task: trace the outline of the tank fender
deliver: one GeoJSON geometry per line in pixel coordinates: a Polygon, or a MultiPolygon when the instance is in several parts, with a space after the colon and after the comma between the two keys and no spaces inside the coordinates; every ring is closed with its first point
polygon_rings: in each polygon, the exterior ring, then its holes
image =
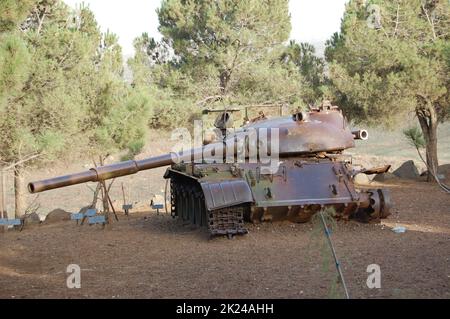
{"type": "Polygon", "coordinates": [[[227,207],[239,205],[247,203],[253,203],[254,199],[252,193],[251,188],[245,180],[239,179],[235,180],[207,182],[199,182],[203,191],[205,199],[206,207],[210,211],[227,207]]]}

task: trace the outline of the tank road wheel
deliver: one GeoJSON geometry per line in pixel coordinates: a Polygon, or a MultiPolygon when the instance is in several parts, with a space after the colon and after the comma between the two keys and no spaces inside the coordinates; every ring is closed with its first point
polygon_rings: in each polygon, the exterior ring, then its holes
{"type": "Polygon", "coordinates": [[[177,212],[177,195],[178,197],[177,189],[177,185],[176,185],[174,180],[172,179],[170,179],[170,196],[171,214],[172,218],[174,218],[178,215],[177,212]]]}
{"type": "Polygon", "coordinates": [[[299,206],[293,207],[289,212],[287,219],[292,222],[297,223],[305,223],[310,221],[313,215],[320,211],[321,207],[320,205],[307,205],[303,207],[299,206]]]}
{"type": "Polygon", "coordinates": [[[368,208],[360,209],[355,213],[354,218],[362,222],[380,222],[380,220],[386,218],[390,215],[391,201],[390,194],[388,190],[384,189],[374,189],[366,191],[369,193],[370,204],[368,208]]]}
{"type": "Polygon", "coordinates": [[[390,211],[392,204],[391,200],[390,191],[387,189],[380,189],[378,190],[381,201],[380,216],[382,219],[386,218],[391,214],[390,211]]]}

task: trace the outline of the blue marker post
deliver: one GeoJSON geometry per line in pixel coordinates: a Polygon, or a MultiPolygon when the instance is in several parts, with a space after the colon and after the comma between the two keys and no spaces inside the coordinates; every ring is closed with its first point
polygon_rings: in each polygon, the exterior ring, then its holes
{"type": "Polygon", "coordinates": [[[95,216],[97,213],[97,209],[95,208],[90,208],[92,209],[88,209],[84,214],[84,216],[81,223],[83,225],[87,217],[88,218],[95,216]]]}
{"type": "Polygon", "coordinates": [[[24,225],[22,220],[20,219],[14,219],[0,218],[0,226],[4,226],[6,230],[7,229],[11,226],[15,227],[16,226],[20,226],[20,230],[22,230],[24,225]]]}
{"type": "Polygon", "coordinates": [[[157,215],[159,215],[159,209],[163,209],[164,208],[164,204],[153,204],[151,205],[152,209],[156,209],[157,211],[157,215]]]}
{"type": "Polygon", "coordinates": [[[106,223],[106,219],[104,215],[95,215],[97,216],[88,217],[88,221],[89,225],[98,224],[102,224],[104,227],[106,223]]]}
{"type": "Polygon", "coordinates": [[[77,225],[78,225],[80,220],[83,220],[84,216],[84,214],[82,213],[72,213],[71,216],[71,220],[76,220],[77,225]]]}
{"type": "Polygon", "coordinates": [[[126,216],[129,216],[129,212],[133,207],[133,205],[131,204],[126,204],[122,206],[124,212],[126,216]]]}

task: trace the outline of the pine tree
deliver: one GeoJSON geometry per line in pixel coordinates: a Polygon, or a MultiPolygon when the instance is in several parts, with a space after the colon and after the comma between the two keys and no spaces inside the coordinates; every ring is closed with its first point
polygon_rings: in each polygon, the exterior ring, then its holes
{"type": "Polygon", "coordinates": [[[326,83],[325,76],[325,61],[316,55],[316,50],[314,46],[308,43],[298,43],[292,40],[291,40],[285,51],[281,57],[281,61],[285,63],[294,63],[298,70],[303,77],[305,82],[304,88],[306,87],[311,91],[306,91],[303,95],[307,103],[313,105],[320,103],[323,98],[326,83]]]}
{"type": "Polygon", "coordinates": [[[98,62],[98,72],[92,75],[96,82],[95,89],[92,93],[91,102],[88,115],[88,129],[92,131],[90,144],[103,156],[119,150],[128,150],[127,158],[131,158],[138,153],[144,145],[144,141],[148,119],[149,106],[148,97],[138,89],[133,89],[123,81],[123,64],[122,51],[116,35],[108,32],[103,37],[97,58],[98,62]]]}
{"type": "Polygon", "coordinates": [[[15,166],[15,213],[18,218],[25,212],[23,170],[31,165],[44,162],[48,162],[82,149],[104,154],[111,151],[128,149],[132,157],[143,145],[147,120],[147,101],[138,91],[134,91],[122,80],[123,66],[121,49],[117,42],[117,36],[110,33],[102,34],[99,29],[93,13],[85,6],[72,10],[60,0],[46,0],[26,1],[30,6],[24,6],[21,1],[11,1],[1,2],[0,62],[0,159],[7,164],[22,163],[15,166]]]}
{"type": "Polygon", "coordinates": [[[290,65],[282,65],[279,58],[288,39],[291,28],[287,0],[269,0],[265,1],[255,0],[220,0],[216,1],[198,0],[164,0],[158,12],[160,24],[159,29],[165,39],[173,48],[176,61],[173,66],[166,66],[163,75],[156,83],[174,89],[181,94],[192,97],[203,104],[213,103],[219,101],[226,103],[262,103],[279,102],[292,103],[298,100],[302,93],[303,77],[290,65]]]}
{"type": "Polygon", "coordinates": [[[16,31],[18,27],[24,20],[29,14],[32,8],[38,0],[24,0],[20,1],[14,0],[2,0],[0,3],[0,32],[2,33],[10,31],[16,31]]]}
{"type": "Polygon", "coordinates": [[[398,123],[409,112],[414,112],[418,118],[426,144],[426,158],[430,171],[435,173],[438,165],[437,146],[437,125],[448,118],[450,107],[449,99],[450,85],[448,54],[450,43],[450,6],[447,0],[395,0],[359,1],[353,0],[348,3],[342,23],[341,32],[328,41],[326,57],[330,64],[330,76],[339,102],[355,120],[377,123],[398,123]]]}

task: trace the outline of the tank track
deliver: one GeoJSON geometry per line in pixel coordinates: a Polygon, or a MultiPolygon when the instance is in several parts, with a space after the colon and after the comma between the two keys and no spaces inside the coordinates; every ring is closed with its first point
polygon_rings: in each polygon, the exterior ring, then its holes
{"type": "Polygon", "coordinates": [[[212,211],[208,211],[205,204],[205,199],[200,186],[196,181],[186,178],[177,178],[171,178],[170,184],[171,194],[171,215],[173,218],[177,217],[185,222],[202,227],[207,227],[211,236],[227,236],[230,238],[236,235],[243,235],[249,233],[244,224],[244,216],[246,207],[240,206],[229,207],[212,211]]]}
{"type": "Polygon", "coordinates": [[[231,238],[234,235],[243,235],[248,233],[248,230],[244,226],[244,213],[245,207],[238,206],[236,207],[230,207],[222,209],[209,212],[209,221],[208,228],[211,235],[226,235],[231,238]]]}

